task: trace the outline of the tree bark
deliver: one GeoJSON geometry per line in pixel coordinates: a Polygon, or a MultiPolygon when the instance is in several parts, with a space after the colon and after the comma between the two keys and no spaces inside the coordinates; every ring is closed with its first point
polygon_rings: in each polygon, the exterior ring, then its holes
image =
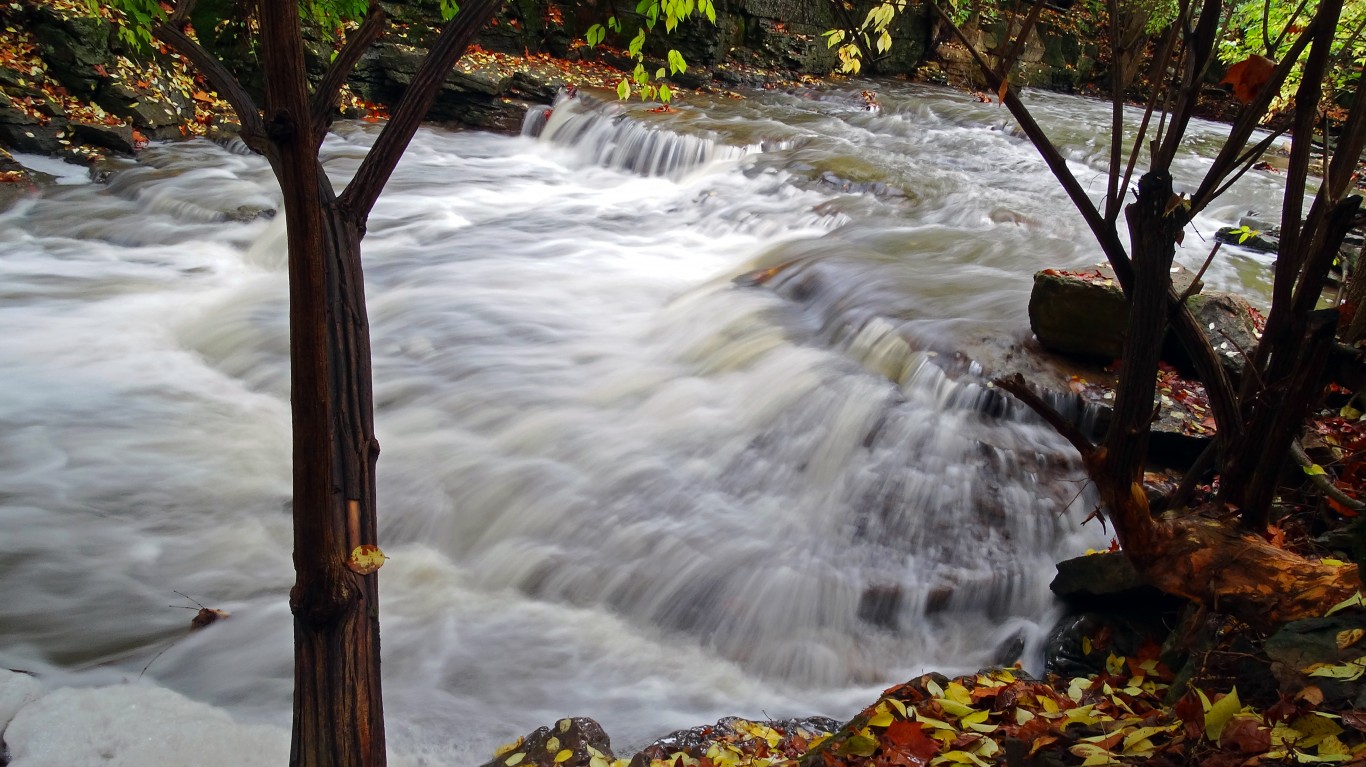
{"type": "Polygon", "coordinates": [[[377,451],[371,421],[368,335],[360,273],[358,228],[335,208],[332,188],[318,162],[297,5],[289,0],[264,0],[260,5],[261,39],[266,77],[265,130],[283,197],[289,256],[291,372],[294,482],[294,555],[297,579],[289,597],[295,625],[295,688],[291,764],[315,767],[381,767],[386,758],[379,662],[377,576],[348,570],[349,553],[361,543],[375,543],[374,458],[377,451]]]}

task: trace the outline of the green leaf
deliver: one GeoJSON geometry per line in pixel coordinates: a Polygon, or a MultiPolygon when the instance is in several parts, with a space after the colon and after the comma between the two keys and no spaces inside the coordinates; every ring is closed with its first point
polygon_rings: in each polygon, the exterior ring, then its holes
{"type": "Polygon", "coordinates": [[[615,16],[610,16],[607,22],[607,27],[612,30],[616,32],[620,32],[621,28],[620,23],[615,16]]]}
{"type": "Polygon", "coordinates": [[[1224,728],[1232,717],[1241,710],[1242,706],[1235,687],[1226,695],[1218,701],[1213,703],[1206,712],[1205,718],[1206,736],[1212,743],[1218,743],[1224,728]]]}
{"type": "Polygon", "coordinates": [[[594,24],[585,32],[585,39],[590,48],[595,47],[604,40],[606,32],[605,28],[600,24],[594,24]]]}
{"type": "Polygon", "coordinates": [[[672,101],[672,91],[667,84],[662,84],[658,90],[658,96],[661,102],[667,105],[672,101]]]}
{"type": "Polygon", "coordinates": [[[645,41],[646,37],[645,29],[639,29],[636,35],[631,41],[628,46],[628,53],[633,57],[639,58],[641,54],[641,50],[645,41]]]}
{"type": "Polygon", "coordinates": [[[1323,467],[1316,463],[1306,467],[1301,467],[1305,474],[1312,476],[1326,475],[1327,473],[1323,467]]]}
{"type": "Polygon", "coordinates": [[[624,100],[629,98],[631,91],[630,85],[627,79],[623,78],[618,84],[616,90],[619,99],[624,100]]]}
{"type": "Polygon", "coordinates": [[[686,70],[687,65],[682,54],[676,50],[670,49],[667,55],[668,62],[671,73],[681,73],[686,70]]]}

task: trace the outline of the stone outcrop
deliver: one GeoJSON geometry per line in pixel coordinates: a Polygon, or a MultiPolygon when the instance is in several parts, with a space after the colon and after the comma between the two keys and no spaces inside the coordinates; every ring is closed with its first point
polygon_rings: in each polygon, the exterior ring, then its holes
{"type": "Polygon", "coordinates": [[[540,728],[499,749],[492,760],[481,767],[590,767],[610,764],[616,760],[611,748],[609,737],[595,720],[584,717],[562,718],[552,726],[540,728]]]}
{"type": "MultiPolygon", "coordinates": [[[[1084,270],[1072,271],[1049,269],[1036,273],[1029,306],[1030,326],[1043,347],[1057,353],[1099,362],[1108,362],[1121,357],[1128,320],[1127,303],[1109,265],[1084,270]]],[[[1236,380],[1241,376],[1245,365],[1245,354],[1255,348],[1258,336],[1254,308],[1244,299],[1228,292],[1194,293],[1187,300],[1187,305],[1205,330],[1207,339],[1219,355],[1227,372],[1236,380]]],[[[1169,335],[1163,351],[1164,359],[1180,367],[1187,365],[1186,356],[1175,338],[1169,335]]],[[[1192,275],[1178,267],[1172,278],[1177,291],[1187,292],[1193,280],[1192,275]]]]}

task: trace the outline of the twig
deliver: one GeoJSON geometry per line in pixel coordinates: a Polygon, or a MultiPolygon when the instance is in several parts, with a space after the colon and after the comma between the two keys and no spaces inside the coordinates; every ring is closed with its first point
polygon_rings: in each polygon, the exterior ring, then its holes
{"type": "MultiPolygon", "coordinates": [[[[1311,482],[1325,495],[1344,507],[1358,512],[1366,510],[1366,503],[1350,497],[1337,488],[1327,474],[1314,473],[1306,471],[1311,482]]],[[[1307,470],[1316,465],[1307,454],[1299,440],[1291,442],[1291,454],[1300,467],[1307,470]]]]}

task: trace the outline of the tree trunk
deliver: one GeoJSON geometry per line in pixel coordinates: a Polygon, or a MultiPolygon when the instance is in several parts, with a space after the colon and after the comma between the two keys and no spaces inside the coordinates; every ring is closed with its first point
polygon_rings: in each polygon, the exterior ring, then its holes
{"type": "Polygon", "coordinates": [[[331,187],[317,159],[297,6],[289,0],[265,0],[260,6],[262,45],[266,77],[265,131],[273,150],[270,155],[281,186],[288,231],[294,482],[294,555],[297,579],[289,597],[295,624],[295,688],[291,764],[315,767],[379,767],[386,760],[379,664],[377,575],[355,572],[347,566],[355,546],[375,543],[374,461],[378,451],[372,428],[368,337],[359,259],[359,227],[337,208],[331,187]]]}

